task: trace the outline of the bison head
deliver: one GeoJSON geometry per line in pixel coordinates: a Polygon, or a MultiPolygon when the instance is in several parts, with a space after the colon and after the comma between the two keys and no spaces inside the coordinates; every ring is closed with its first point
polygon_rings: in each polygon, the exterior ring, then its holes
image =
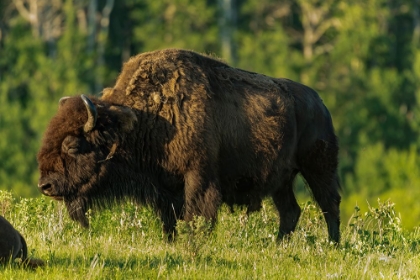
{"type": "Polygon", "coordinates": [[[119,148],[123,145],[134,126],[137,120],[135,113],[127,107],[112,105],[95,98],[90,99],[82,95],[75,97],[67,97],[60,100],[57,114],[52,119],[44,135],[42,145],[37,156],[40,174],[38,185],[39,190],[45,195],[64,202],[71,218],[79,222],[84,226],[88,227],[88,221],[85,216],[85,212],[95,199],[103,195],[102,185],[107,184],[111,175],[108,171],[112,169],[113,159],[119,152],[119,148]]]}

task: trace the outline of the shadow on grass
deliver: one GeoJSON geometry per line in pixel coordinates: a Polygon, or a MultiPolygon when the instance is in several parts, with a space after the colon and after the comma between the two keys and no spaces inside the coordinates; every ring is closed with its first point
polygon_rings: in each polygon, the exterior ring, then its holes
{"type": "Polygon", "coordinates": [[[104,256],[100,254],[96,254],[88,257],[79,256],[71,258],[56,255],[50,258],[47,262],[47,267],[52,267],[62,269],[82,268],[89,269],[97,267],[98,268],[105,268],[125,270],[129,269],[134,270],[142,269],[153,270],[159,269],[160,267],[165,266],[167,270],[178,269],[185,266],[192,266],[200,264],[206,264],[210,266],[218,266],[227,267],[231,269],[235,269],[240,268],[236,262],[225,259],[217,258],[210,256],[199,257],[192,259],[188,257],[184,257],[180,254],[173,254],[167,253],[163,255],[131,255],[125,258],[121,257],[104,256]]]}

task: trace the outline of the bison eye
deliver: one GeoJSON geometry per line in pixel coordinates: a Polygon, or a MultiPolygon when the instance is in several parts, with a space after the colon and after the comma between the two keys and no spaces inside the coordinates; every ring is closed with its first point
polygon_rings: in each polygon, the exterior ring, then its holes
{"type": "Polygon", "coordinates": [[[83,152],[82,150],[83,145],[82,144],[82,139],[78,138],[74,136],[67,136],[64,140],[62,144],[62,152],[67,154],[71,156],[75,156],[78,154],[83,152]]]}

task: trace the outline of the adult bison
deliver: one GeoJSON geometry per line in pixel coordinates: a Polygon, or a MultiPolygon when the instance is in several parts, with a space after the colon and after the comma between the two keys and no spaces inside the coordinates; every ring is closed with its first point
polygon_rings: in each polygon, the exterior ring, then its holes
{"type": "Polygon", "coordinates": [[[88,227],[85,212],[91,207],[103,207],[121,200],[130,199],[142,204],[150,204],[163,221],[164,230],[171,234],[174,230],[177,218],[189,221],[197,214],[215,222],[220,203],[248,205],[252,210],[259,209],[262,197],[271,196],[280,214],[279,238],[294,230],[301,212],[293,192],[293,180],[299,171],[306,180],[326,219],[330,239],[339,243],[339,183],[337,173],[337,161],[338,146],[330,114],[315,91],[301,84],[285,79],[277,79],[231,67],[216,59],[185,50],[168,49],[140,54],[125,63],[114,87],[105,89],[101,98],[81,96],[60,99],[58,113],[52,119],[46,131],[38,156],[40,175],[38,187],[42,193],[64,202],[72,219],[88,227]]]}

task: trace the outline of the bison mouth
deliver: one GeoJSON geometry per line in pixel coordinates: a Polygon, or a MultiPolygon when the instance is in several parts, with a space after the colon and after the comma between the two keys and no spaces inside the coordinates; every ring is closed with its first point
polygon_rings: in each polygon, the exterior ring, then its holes
{"type": "Polygon", "coordinates": [[[89,206],[89,201],[86,197],[76,194],[72,194],[64,193],[56,186],[62,186],[56,182],[52,183],[47,181],[48,182],[43,182],[40,180],[38,187],[40,191],[43,195],[47,196],[57,201],[63,201],[67,209],[68,213],[72,220],[80,223],[82,227],[88,228],[89,224],[88,218],[86,217],[86,213],[89,206]]]}
{"type": "Polygon", "coordinates": [[[62,195],[55,194],[51,193],[42,192],[42,194],[51,198],[57,201],[62,201],[64,200],[64,196],[62,195]]]}

